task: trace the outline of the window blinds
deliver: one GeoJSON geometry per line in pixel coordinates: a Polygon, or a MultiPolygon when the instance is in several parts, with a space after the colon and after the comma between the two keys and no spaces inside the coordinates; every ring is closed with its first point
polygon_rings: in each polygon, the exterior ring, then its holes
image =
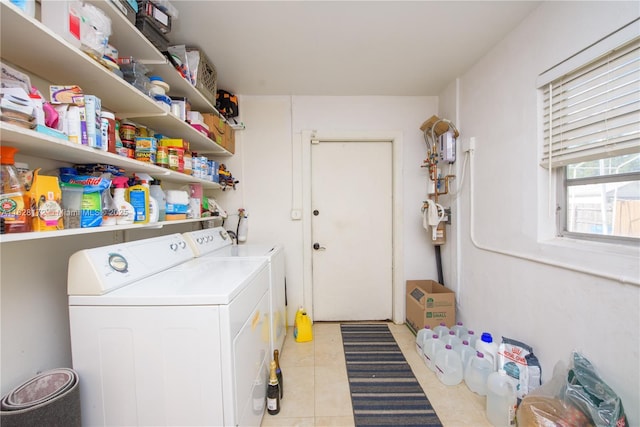
{"type": "Polygon", "coordinates": [[[613,50],[591,62],[554,80],[543,87],[544,105],[544,144],[541,164],[545,167],[554,168],[584,161],[617,156],[640,151],[640,36],[630,42],[613,50]]]}

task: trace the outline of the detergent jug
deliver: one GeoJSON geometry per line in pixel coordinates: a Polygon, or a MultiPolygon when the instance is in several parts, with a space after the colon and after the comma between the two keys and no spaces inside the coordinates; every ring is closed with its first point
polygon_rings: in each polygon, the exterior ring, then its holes
{"type": "Polygon", "coordinates": [[[310,318],[304,309],[305,308],[300,307],[297,312],[295,317],[294,326],[294,338],[296,342],[306,342],[311,341],[313,337],[312,328],[312,322],[310,318]]]}

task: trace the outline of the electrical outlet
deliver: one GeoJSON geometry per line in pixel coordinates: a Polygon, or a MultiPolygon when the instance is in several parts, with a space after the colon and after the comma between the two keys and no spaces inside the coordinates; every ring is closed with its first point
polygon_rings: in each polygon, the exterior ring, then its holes
{"type": "Polygon", "coordinates": [[[476,147],[476,137],[471,137],[467,140],[468,139],[463,139],[462,144],[462,151],[463,153],[471,151],[474,151],[476,147]]]}

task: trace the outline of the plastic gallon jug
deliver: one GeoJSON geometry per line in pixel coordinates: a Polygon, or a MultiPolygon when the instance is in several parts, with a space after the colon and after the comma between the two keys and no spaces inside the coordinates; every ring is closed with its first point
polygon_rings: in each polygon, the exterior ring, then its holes
{"type": "Polygon", "coordinates": [[[487,382],[487,389],[486,408],[487,418],[492,425],[496,427],[507,427],[515,425],[515,415],[517,404],[516,386],[511,378],[502,369],[496,372],[492,372],[488,377],[487,382]]]}
{"type": "Polygon", "coordinates": [[[424,343],[426,340],[426,338],[430,337],[433,333],[433,331],[431,330],[429,325],[427,325],[416,334],[416,350],[421,357],[422,357],[423,353],[423,347],[424,343]]]}
{"type": "Polygon", "coordinates": [[[497,369],[498,355],[499,346],[493,339],[491,334],[487,332],[483,332],[481,338],[477,341],[475,346],[476,350],[482,352],[486,359],[490,360],[493,366],[493,370],[496,371],[497,369]]]}
{"type": "Polygon", "coordinates": [[[428,367],[435,372],[435,358],[438,351],[443,349],[445,344],[439,337],[435,332],[431,337],[426,340],[423,346],[423,360],[427,367],[428,367]]]}
{"type": "Polygon", "coordinates": [[[442,323],[441,323],[433,329],[435,333],[437,333],[441,338],[449,333],[449,329],[443,321],[442,323]]]}
{"type": "Polygon", "coordinates": [[[450,345],[445,345],[444,350],[439,350],[436,355],[435,364],[436,369],[435,370],[436,375],[441,382],[446,385],[451,386],[459,384],[463,379],[463,369],[462,362],[458,353],[454,351],[450,345]]]}
{"type": "Polygon", "coordinates": [[[453,346],[454,351],[455,351],[460,355],[464,370],[468,365],[469,361],[472,357],[476,355],[476,351],[470,346],[467,340],[464,340],[459,343],[453,346]]]}
{"type": "Polygon", "coordinates": [[[484,357],[483,353],[477,352],[475,356],[471,358],[465,371],[464,378],[467,387],[472,391],[482,396],[485,396],[487,392],[487,380],[490,374],[494,372],[492,366],[491,362],[484,357]]]}
{"type": "Polygon", "coordinates": [[[463,326],[463,322],[457,322],[451,329],[452,332],[453,330],[455,334],[458,338],[463,339],[463,338],[467,333],[467,328],[463,326]]]}
{"type": "Polygon", "coordinates": [[[453,330],[450,330],[446,336],[442,337],[442,338],[445,343],[446,346],[447,344],[452,346],[452,348],[457,344],[461,342],[462,341],[458,338],[453,330]]]}
{"type": "Polygon", "coordinates": [[[473,330],[467,330],[467,332],[460,338],[464,340],[466,339],[469,343],[470,346],[474,349],[475,349],[478,338],[478,337],[473,330]]]}
{"type": "Polygon", "coordinates": [[[310,318],[304,309],[301,307],[297,312],[295,317],[293,334],[296,342],[305,342],[312,341],[313,336],[312,329],[312,323],[310,318]]]}

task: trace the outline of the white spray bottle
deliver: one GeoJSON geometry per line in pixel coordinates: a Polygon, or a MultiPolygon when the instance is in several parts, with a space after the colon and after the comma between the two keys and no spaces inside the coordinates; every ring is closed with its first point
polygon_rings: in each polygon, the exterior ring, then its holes
{"type": "Polygon", "coordinates": [[[237,232],[237,236],[238,242],[245,242],[247,238],[248,226],[248,215],[244,209],[240,208],[239,210],[239,222],[237,232]]]}
{"type": "MultiPolygon", "coordinates": [[[[103,218],[101,226],[107,226],[116,225],[118,217],[118,207],[116,203],[111,195],[110,188],[106,188],[102,194],[102,214],[103,218]]],[[[110,187],[113,186],[112,176],[110,173],[106,173],[101,176],[103,179],[107,179],[111,181],[110,187]]]]}
{"type": "Polygon", "coordinates": [[[145,173],[134,173],[134,178],[137,178],[144,187],[148,189],[149,207],[149,223],[155,223],[159,221],[159,207],[158,202],[151,194],[150,187],[150,183],[153,179],[151,176],[145,173]]]}
{"type": "Polygon", "coordinates": [[[114,193],[113,198],[118,210],[118,214],[116,222],[118,225],[133,224],[135,217],[135,211],[133,207],[126,199],[126,190],[128,186],[128,178],[124,176],[120,176],[113,178],[112,183],[114,187],[114,193]]]}

